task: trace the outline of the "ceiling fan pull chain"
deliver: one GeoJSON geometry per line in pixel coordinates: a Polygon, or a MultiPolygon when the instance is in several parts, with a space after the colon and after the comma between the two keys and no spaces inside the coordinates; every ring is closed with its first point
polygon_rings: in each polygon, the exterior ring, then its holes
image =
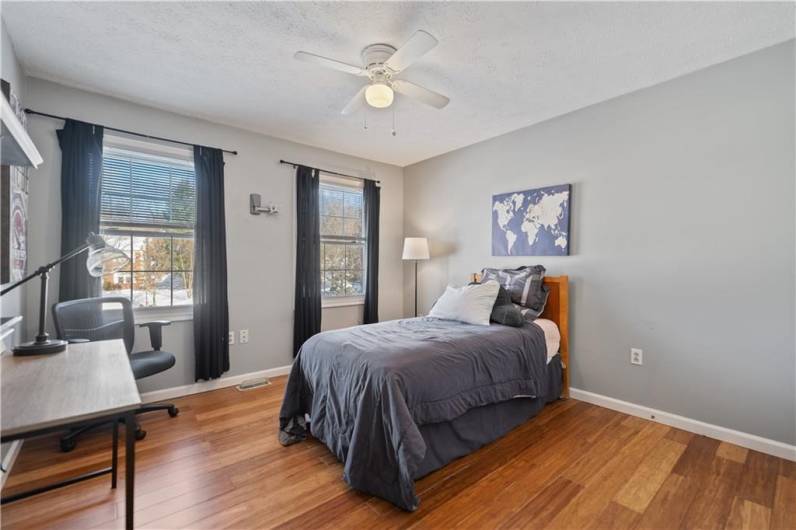
{"type": "Polygon", "coordinates": [[[397,135],[396,126],[396,113],[395,108],[393,105],[392,112],[392,136],[396,136],[397,135]]]}
{"type": "Polygon", "coordinates": [[[364,119],[363,126],[364,130],[368,130],[367,116],[368,114],[367,108],[365,108],[364,111],[364,119]]]}

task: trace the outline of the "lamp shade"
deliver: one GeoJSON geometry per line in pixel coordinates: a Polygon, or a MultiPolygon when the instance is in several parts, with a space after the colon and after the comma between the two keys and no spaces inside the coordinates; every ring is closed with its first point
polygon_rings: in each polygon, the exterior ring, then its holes
{"type": "Polygon", "coordinates": [[[89,246],[86,264],[89,274],[93,277],[100,277],[104,273],[110,273],[115,272],[125,267],[129,261],[129,257],[121,250],[106,243],[104,239],[100,236],[95,234],[90,234],[86,241],[89,246]]]}
{"type": "Polygon", "coordinates": [[[387,85],[382,83],[375,83],[369,86],[368,86],[365,92],[365,99],[369,105],[375,108],[388,108],[393,102],[394,96],[393,89],[387,85]]]}
{"type": "Polygon", "coordinates": [[[421,237],[407,237],[404,242],[402,260],[426,260],[430,258],[427,238],[421,237]]]}

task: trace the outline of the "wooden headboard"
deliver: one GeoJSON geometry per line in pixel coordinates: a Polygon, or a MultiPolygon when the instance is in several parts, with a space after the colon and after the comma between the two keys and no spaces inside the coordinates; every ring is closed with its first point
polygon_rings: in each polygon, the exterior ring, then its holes
{"type": "MultiPolygon", "coordinates": [[[[559,329],[561,337],[559,352],[563,367],[562,374],[562,397],[569,398],[569,369],[568,304],[568,276],[544,276],[544,284],[549,290],[549,296],[544,310],[540,318],[544,318],[555,322],[559,329]]],[[[474,281],[480,281],[480,273],[475,273],[471,276],[474,281]]]]}

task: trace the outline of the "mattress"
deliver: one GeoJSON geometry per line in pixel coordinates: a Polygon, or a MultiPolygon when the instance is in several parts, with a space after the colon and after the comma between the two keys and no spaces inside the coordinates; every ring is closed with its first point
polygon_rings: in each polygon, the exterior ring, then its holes
{"type": "Polygon", "coordinates": [[[547,319],[534,319],[534,324],[538,326],[543,330],[545,339],[547,354],[547,360],[548,364],[559,352],[561,338],[559,329],[556,323],[547,319]]]}

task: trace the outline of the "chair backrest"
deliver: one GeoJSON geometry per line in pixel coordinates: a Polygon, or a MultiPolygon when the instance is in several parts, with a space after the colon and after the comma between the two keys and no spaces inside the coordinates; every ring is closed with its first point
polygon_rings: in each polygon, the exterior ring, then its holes
{"type": "Polygon", "coordinates": [[[57,334],[59,339],[68,340],[81,339],[91,341],[118,339],[123,338],[128,355],[132,350],[134,339],[134,317],[130,300],[122,297],[97,297],[57,303],[53,306],[52,310],[57,334]]]}

